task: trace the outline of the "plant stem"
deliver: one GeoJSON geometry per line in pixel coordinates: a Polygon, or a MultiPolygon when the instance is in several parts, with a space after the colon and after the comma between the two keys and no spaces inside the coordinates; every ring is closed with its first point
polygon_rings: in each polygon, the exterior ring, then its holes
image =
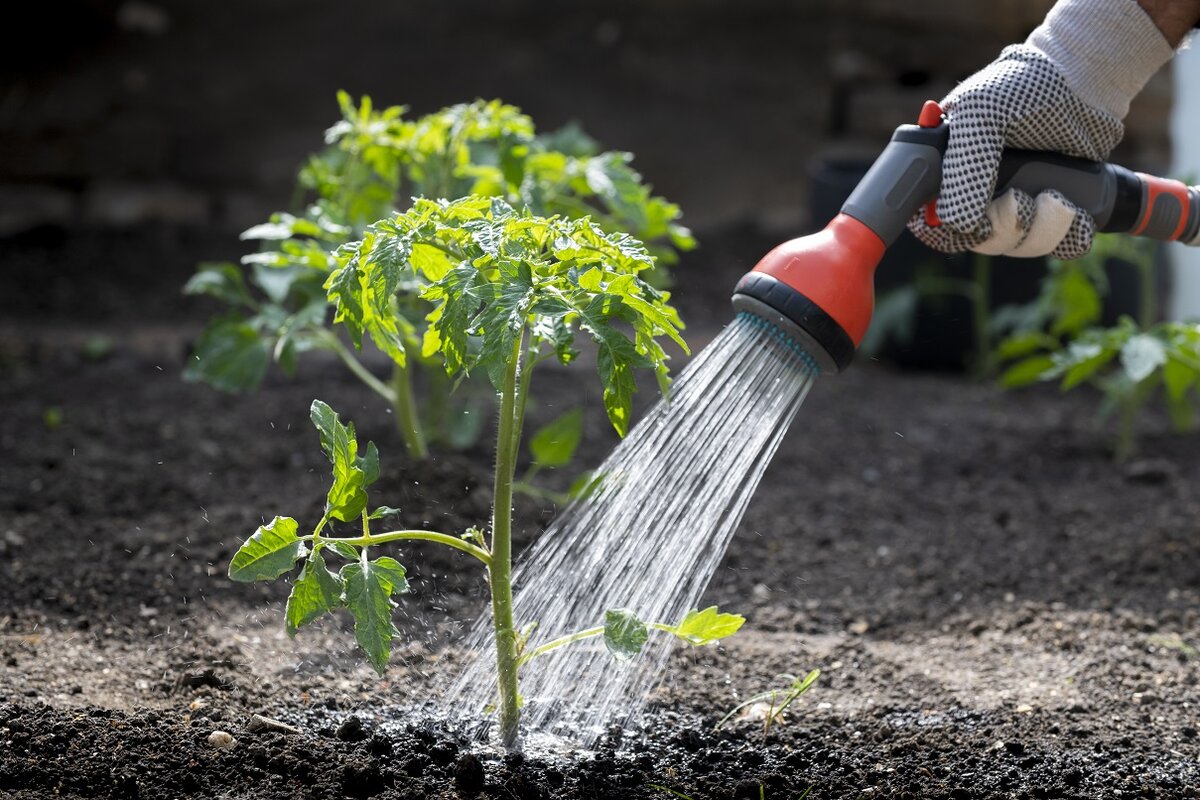
{"type": "Polygon", "coordinates": [[[382,397],[391,405],[395,405],[396,399],[392,389],[370,372],[341,341],[334,332],[322,330],[320,338],[321,343],[328,349],[337,354],[355,376],[359,378],[364,384],[382,397]]]}
{"type": "Polygon", "coordinates": [[[404,441],[410,458],[417,460],[425,460],[429,454],[423,430],[417,414],[412,385],[410,365],[415,363],[414,353],[408,351],[405,366],[398,363],[393,366],[392,385],[394,399],[393,408],[397,428],[404,441]]]}
{"type": "MultiPolygon", "coordinates": [[[[373,534],[369,536],[347,538],[321,537],[322,542],[328,544],[340,543],[359,547],[382,544],[393,541],[408,540],[421,540],[439,543],[472,555],[487,566],[491,566],[492,556],[484,549],[457,537],[442,533],[420,530],[404,530],[373,534]]],[[[299,537],[303,540],[313,540],[315,536],[299,537]]]]}
{"type": "Polygon", "coordinates": [[[511,568],[512,554],[512,511],[513,479],[518,449],[515,434],[520,428],[518,391],[521,384],[521,367],[524,332],[523,328],[514,344],[501,389],[495,472],[490,577],[500,700],[500,733],[503,746],[511,750],[518,746],[520,706],[518,675],[517,634],[513,621],[511,568]]]}
{"type": "Polygon", "coordinates": [[[1119,426],[1117,439],[1114,450],[1114,459],[1118,462],[1126,462],[1136,451],[1136,429],[1137,415],[1139,403],[1134,395],[1136,388],[1129,395],[1121,399],[1119,407],[1119,426]]]}
{"type": "Polygon", "coordinates": [[[524,654],[518,659],[517,666],[519,667],[532,660],[554,650],[581,640],[601,635],[605,630],[603,626],[599,626],[563,636],[541,645],[533,650],[524,654]]]}
{"type": "Polygon", "coordinates": [[[1153,251],[1145,257],[1138,260],[1137,265],[1139,276],[1140,289],[1139,306],[1139,324],[1142,330],[1148,330],[1158,319],[1156,267],[1153,251]]]}
{"type": "Polygon", "coordinates": [[[514,458],[519,457],[522,432],[530,386],[533,372],[533,367],[537,362],[540,342],[533,336],[525,353],[524,362],[526,366],[519,378],[519,390],[517,400],[517,406],[513,437],[514,458]]]}

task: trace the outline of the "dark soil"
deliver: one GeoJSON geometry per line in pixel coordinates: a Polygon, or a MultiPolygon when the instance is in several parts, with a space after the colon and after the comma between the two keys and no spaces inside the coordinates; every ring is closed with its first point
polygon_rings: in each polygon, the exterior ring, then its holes
{"type": "MultiPolygon", "coordinates": [[[[312,359],[293,382],[276,377],[259,395],[232,398],[178,379],[186,347],[178,332],[134,327],[104,359],[80,337],[31,327],[3,341],[0,382],[0,792],[9,797],[219,798],[607,798],[670,797],[655,784],[697,798],[810,798],[1200,797],[1200,505],[1195,438],[1172,437],[1157,416],[1145,421],[1144,460],[1124,467],[1110,463],[1092,417],[1096,398],[1040,390],[1011,395],[952,376],[898,374],[869,363],[818,383],[770,470],[709,592],[711,601],[746,612],[749,625],[722,647],[678,654],[640,729],[612,732],[595,752],[540,749],[505,758],[474,750],[452,727],[411,710],[435,699],[456,666],[455,635],[483,608],[484,585],[471,563],[433,547],[402,550],[414,584],[396,622],[407,635],[386,678],[377,678],[354,651],[345,620],[327,621],[289,641],[282,628],[286,584],[236,585],[223,576],[231,553],[262,519],[279,512],[311,520],[321,507],[326,468],[306,416],[313,396],[328,400],[382,446],[384,469],[377,500],[404,509],[406,521],[455,531],[487,519],[490,497],[486,449],[407,464],[381,404],[328,361],[312,359]],[[739,699],[814,667],[823,677],[764,738],[760,720],[741,719],[715,733],[712,725],[739,699]],[[280,732],[251,723],[254,713],[283,721],[299,732],[280,732]],[[209,744],[214,730],[234,736],[230,750],[209,744]]],[[[535,383],[547,419],[566,403],[586,402],[591,412],[584,460],[597,463],[613,444],[584,373],[549,369],[535,383]]],[[[525,500],[518,511],[521,541],[529,542],[555,509],[525,500]]]]}

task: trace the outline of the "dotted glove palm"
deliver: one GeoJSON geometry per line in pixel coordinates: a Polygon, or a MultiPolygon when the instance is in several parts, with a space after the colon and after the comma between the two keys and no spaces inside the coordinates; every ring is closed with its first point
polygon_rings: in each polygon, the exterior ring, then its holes
{"type": "Polygon", "coordinates": [[[1090,250],[1095,224],[1089,215],[1058,192],[1049,189],[1035,197],[1014,189],[993,200],[999,163],[1005,147],[1050,151],[1102,162],[1124,135],[1122,121],[1131,99],[1174,53],[1161,33],[1134,0],[1061,0],[1025,44],[1007,47],[996,61],[964,82],[941,102],[950,124],[950,138],[943,164],[942,188],[935,207],[940,225],[931,225],[922,212],[909,221],[909,229],[927,245],[943,252],[970,250],[991,255],[1078,257],[1090,250]]]}

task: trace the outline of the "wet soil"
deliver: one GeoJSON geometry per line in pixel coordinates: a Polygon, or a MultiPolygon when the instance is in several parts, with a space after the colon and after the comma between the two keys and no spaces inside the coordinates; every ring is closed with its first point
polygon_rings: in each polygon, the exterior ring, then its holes
{"type": "MultiPolygon", "coordinates": [[[[377,500],[404,509],[405,521],[454,531],[486,520],[490,506],[486,447],[417,465],[406,461],[382,404],[329,361],[311,359],[295,381],[274,376],[261,394],[234,398],[179,380],[186,346],[178,329],[124,329],[102,359],[86,337],[27,326],[0,345],[0,795],[15,798],[668,798],[666,789],[697,798],[809,798],[1200,797],[1200,554],[1197,439],[1170,436],[1162,418],[1146,419],[1142,461],[1111,464],[1093,417],[1096,398],[1045,391],[1009,394],[953,376],[899,374],[869,363],[817,384],[783,445],[709,591],[709,600],[745,612],[749,624],[721,647],[679,653],[640,727],[613,730],[593,752],[532,742],[522,757],[480,753],[449,724],[412,709],[432,703],[456,666],[455,637],[482,608],[485,588],[472,563],[432,546],[400,550],[414,585],[396,619],[406,636],[386,677],[375,676],[354,651],[346,619],[329,620],[289,641],[282,628],[287,584],[240,585],[223,576],[230,554],[261,520],[280,512],[311,520],[319,511],[327,468],[306,418],[312,397],[327,399],[381,446],[384,469],[377,500]],[[765,736],[760,719],[739,718],[717,732],[713,724],[740,699],[814,667],[822,678],[765,736]],[[252,722],[255,713],[293,726],[280,731],[252,722]],[[214,731],[232,735],[232,748],[213,747],[214,731]]],[[[579,401],[590,409],[583,461],[597,463],[613,443],[582,373],[553,368],[535,381],[544,419],[579,401]]],[[[556,512],[551,504],[524,500],[518,511],[519,537],[527,544],[556,512]]]]}

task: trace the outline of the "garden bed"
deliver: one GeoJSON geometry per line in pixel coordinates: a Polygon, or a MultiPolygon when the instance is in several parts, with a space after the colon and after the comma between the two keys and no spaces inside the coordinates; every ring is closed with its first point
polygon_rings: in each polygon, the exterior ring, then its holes
{"type": "MultiPolygon", "coordinates": [[[[365,665],[346,626],[327,621],[289,641],[282,627],[287,585],[236,584],[224,577],[229,558],[244,537],[275,512],[318,514],[328,470],[306,416],[313,396],[328,400],[382,447],[379,501],[403,508],[406,520],[452,531],[487,520],[490,492],[485,449],[410,467],[378,401],[329,362],[312,359],[294,382],[274,379],[256,396],[232,397],[179,381],[185,343],[156,332],[125,336],[105,359],[88,360],[72,338],[24,332],[6,342],[0,395],[0,715],[0,790],[16,798],[73,797],[669,797],[657,784],[696,798],[809,798],[1200,797],[1200,535],[1196,439],[1169,436],[1164,419],[1148,418],[1143,461],[1112,465],[1093,424],[1094,398],[1039,390],[1010,394],[948,376],[897,374],[867,362],[816,385],[769,472],[707,595],[722,608],[746,613],[748,625],[720,648],[681,649],[639,729],[611,732],[594,752],[531,745],[523,758],[491,756],[412,708],[433,701],[457,668],[456,637],[483,607],[486,587],[455,553],[423,546],[396,622],[408,637],[383,680],[365,665]],[[764,741],[760,723],[742,719],[714,733],[713,724],[740,699],[814,667],[823,675],[764,741]],[[297,732],[252,731],[254,714],[285,722],[297,732]],[[230,750],[208,744],[214,730],[237,739],[230,750]]],[[[581,400],[590,409],[583,461],[597,464],[614,443],[592,388],[563,368],[547,368],[534,381],[547,415],[581,400]]],[[[525,499],[517,510],[519,543],[529,543],[556,509],[525,499]]]]}

